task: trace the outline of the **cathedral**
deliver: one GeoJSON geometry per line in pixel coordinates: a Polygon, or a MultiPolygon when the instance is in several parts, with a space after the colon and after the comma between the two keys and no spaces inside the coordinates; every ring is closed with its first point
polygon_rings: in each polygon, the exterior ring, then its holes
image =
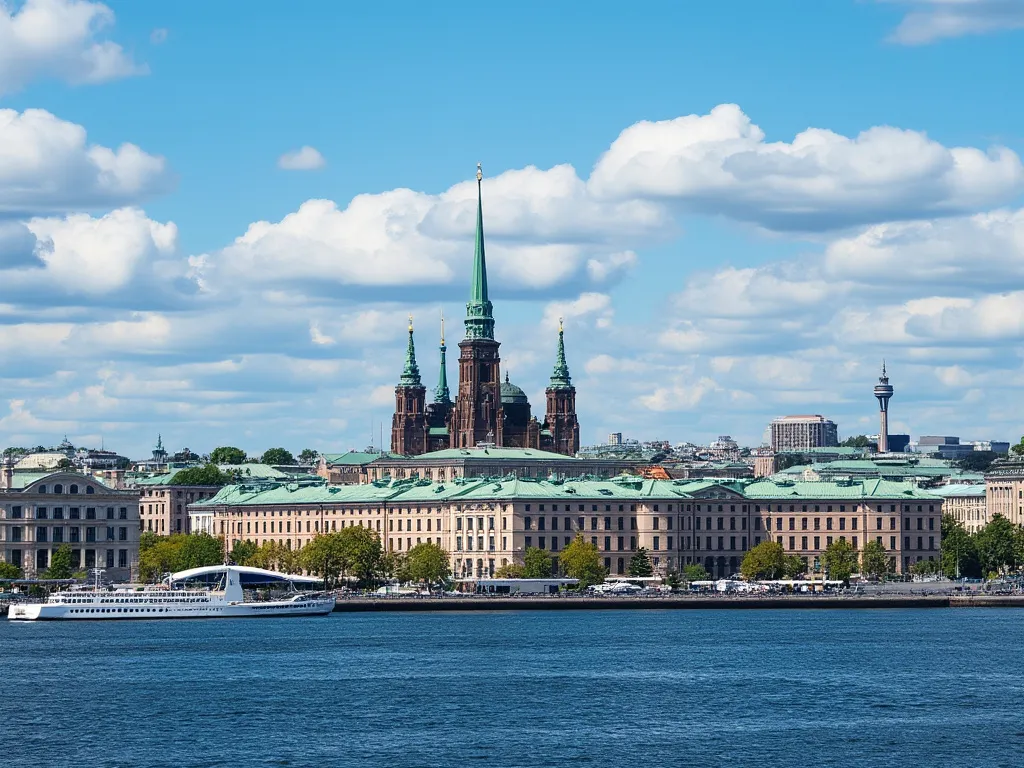
{"type": "Polygon", "coordinates": [[[396,389],[396,407],[393,419],[391,449],[393,453],[410,456],[446,449],[488,445],[499,447],[540,449],[573,456],[579,451],[579,426],[575,409],[575,394],[565,357],[563,329],[560,322],[555,366],[546,391],[546,413],[542,423],[531,412],[531,406],[523,390],[509,381],[508,374],[501,380],[499,342],[495,340],[492,307],[488,294],[484,241],[481,187],[482,173],[477,165],[478,202],[472,282],[465,323],[465,337],[459,344],[459,382],[453,403],[448,384],[443,319],[441,329],[439,380],[429,404],[416,360],[412,322],[410,318],[405,366],[396,389]]]}

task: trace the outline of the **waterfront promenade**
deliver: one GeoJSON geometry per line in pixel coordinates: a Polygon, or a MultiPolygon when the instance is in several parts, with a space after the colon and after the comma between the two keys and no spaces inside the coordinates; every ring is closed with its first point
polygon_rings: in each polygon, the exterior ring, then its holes
{"type": "Polygon", "coordinates": [[[777,595],[761,596],[739,595],[680,595],[612,597],[576,596],[456,596],[350,597],[339,599],[334,612],[364,613],[371,612],[535,611],[558,610],[618,610],[755,609],[880,609],[903,608],[998,607],[1024,607],[1024,595],[971,594],[967,595],[933,594],[882,594],[876,595],[777,595]]]}

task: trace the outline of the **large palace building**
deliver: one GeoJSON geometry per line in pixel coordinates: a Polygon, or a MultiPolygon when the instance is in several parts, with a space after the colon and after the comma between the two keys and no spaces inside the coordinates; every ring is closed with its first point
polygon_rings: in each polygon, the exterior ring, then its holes
{"type": "Polygon", "coordinates": [[[396,389],[396,407],[393,419],[391,448],[394,454],[413,456],[440,450],[471,448],[480,445],[510,448],[540,449],[571,456],[579,451],[580,431],[575,408],[575,394],[565,357],[563,331],[560,324],[555,367],[546,390],[546,414],[542,423],[531,414],[531,405],[522,389],[501,376],[499,345],[494,336],[494,319],[488,293],[483,228],[481,185],[482,175],[478,164],[478,204],[472,282],[465,323],[465,337],[459,344],[459,381],[455,401],[451,400],[446,371],[446,349],[442,327],[439,380],[431,404],[426,404],[426,389],[422,383],[416,360],[411,320],[404,369],[396,389]]]}

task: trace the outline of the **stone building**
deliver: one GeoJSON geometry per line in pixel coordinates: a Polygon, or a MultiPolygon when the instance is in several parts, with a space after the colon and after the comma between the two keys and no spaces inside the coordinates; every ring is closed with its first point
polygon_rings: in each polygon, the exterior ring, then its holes
{"type": "Polygon", "coordinates": [[[987,492],[985,484],[951,484],[928,489],[929,493],[939,496],[943,499],[943,514],[948,514],[961,523],[968,532],[973,533],[985,527],[989,521],[987,506],[987,492]]]}
{"type": "Polygon", "coordinates": [[[478,200],[472,282],[465,322],[465,338],[459,342],[459,376],[455,399],[451,401],[446,372],[446,348],[442,323],[439,380],[430,406],[426,402],[426,393],[416,359],[412,323],[410,318],[405,365],[395,390],[396,404],[392,426],[391,452],[409,457],[450,448],[471,448],[478,445],[545,450],[571,456],[578,452],[580,439],[575,404],[575,394],[565,357],[564,332],[560,323],[555,366],[546,391],[546,413],[542,422],[533,415],[529,401],[523,390],[501,375],[500,344],[494,336],[493,306],[489,298],[483,228],[481,173],[478,166],[478,200]]]}
{"type": "Polygon", "coordinates": [[[989,519],[998,514],[1017,525],[1024,524],[1024,462],[1019,459],[994,462],[985,476],[986,498],[986,509],[989,519]]]}
{"type": "Polygon", "coordinates": [[[5,561],[21,568],[26,578],[39,578],[50,565],[53,553],[63,545],[71,547],[73,569],[105,568],[108,580],[127,581],[136,574],[139,554],[139,505],[137,492],[109,488],[94,478],[72,471],[16,472],[8,465],[3,469],[3,488],[0,492],[0,553],[5,561]]]}
{"type": "Polygon", "coordinates": [[[520,561],[527,547],[540,547],[555,557],[580,534],[597,547],[605,567],[614,575],[627,573],[630,558],[643,546],[660,575],[688,564],[700,563],[716,578],[736,573],[745,552],[772,536],[787,553],[803,558],[811,572],[821,574],[821,556],[834,539],[846,539],[859,552],[871,538],[882,543],[896,572],[905,572],[918,560],[939,558],[941,499],[910,484],[878,480],[839,482],[737,482],[652,480],[626,476],[608,480],[582,479],[559,481],[519,478],[459,478],[443,482],[409,478],[352,486],[256,483],[225,487],[215,497],[190,505],[189,513],[215,534],[233,541],[247,539],[259,545],[271,539],[298,550],[319,533],[359,525],[377,532],[388,552],[404,553],[419,543],[434,542],[449,552],[455,577],[469,578],[492,574],[502,565],[520,561]]]}
{"type": "Polygon", "coordinates": [[[771,448],[774,452],[795,451],[812,448],[838,446],[838,433],[836,424],[820,415],[796,415],[781,417],[773,420],[770,425],[771,439],[771,448]]]}

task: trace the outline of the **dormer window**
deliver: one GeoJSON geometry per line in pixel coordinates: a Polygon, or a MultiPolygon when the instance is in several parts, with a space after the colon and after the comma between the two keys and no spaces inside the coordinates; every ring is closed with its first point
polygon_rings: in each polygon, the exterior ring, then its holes
{"type": "Polygon", "coordinates": [[[87,495],[90,494],[94,494],[95,490],[93,486],[86,486],[86,490],[85,491],[87,495]]]}

